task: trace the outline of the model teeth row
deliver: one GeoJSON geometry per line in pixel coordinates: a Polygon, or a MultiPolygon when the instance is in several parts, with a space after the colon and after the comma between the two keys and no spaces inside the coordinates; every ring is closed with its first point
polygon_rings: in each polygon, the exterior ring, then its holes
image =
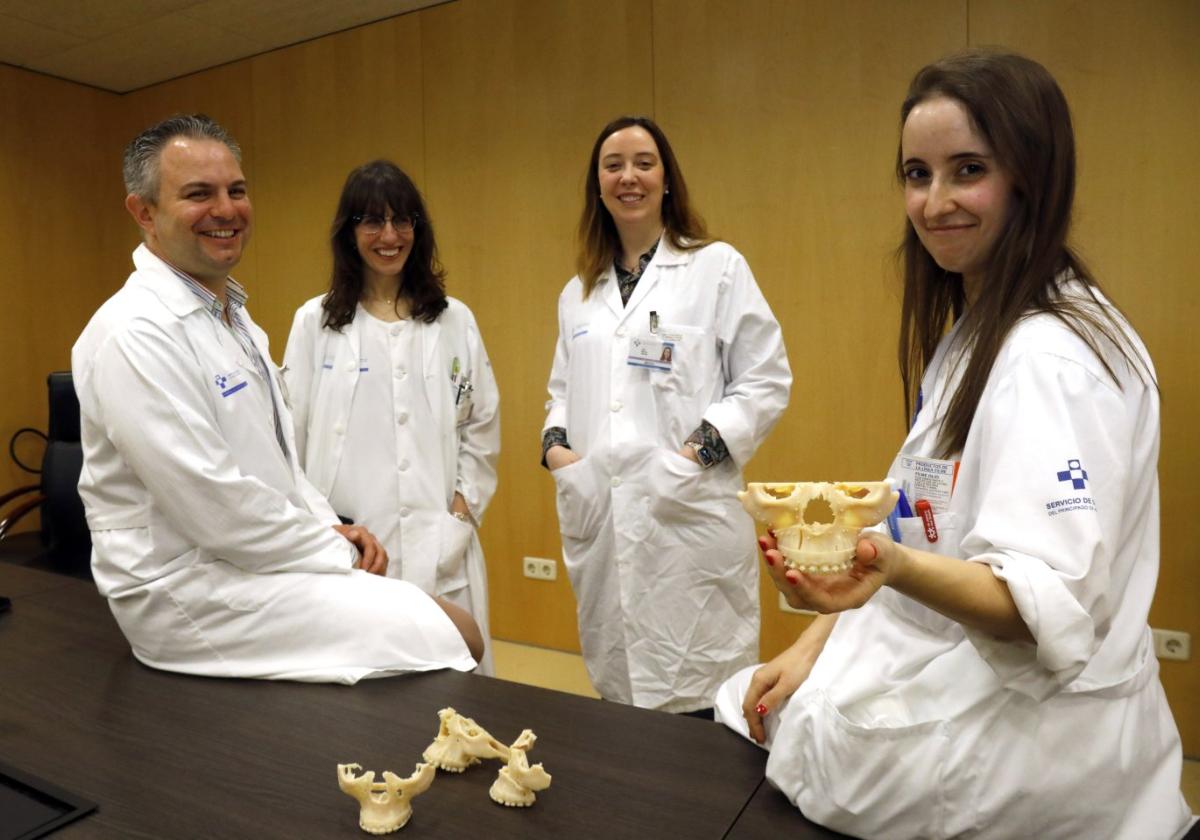
{"type": "Polygon", "coordinates": [[[829,574],[838,574],[848,571],[853,563],[850,560],[835,564],[804,564],[787,560],[788,567],[804,573],[829,574]]]}

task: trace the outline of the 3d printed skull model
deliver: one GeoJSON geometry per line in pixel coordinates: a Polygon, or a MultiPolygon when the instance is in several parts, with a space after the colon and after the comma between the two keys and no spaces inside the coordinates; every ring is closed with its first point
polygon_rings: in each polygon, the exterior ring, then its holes
{"type": "Polygon", "coordinates": [[[463,772],[467,767],[479,763],[481,759],[498,758],[507,762],[510,756],[509,748],[494,738],[474,721],[459,714],[452,707],[439,710],[440,727],[435,740],[423,753],[423,758],[437,767],[450,772],[463,772]]]}
{"type": "Polygon", "coordinates": [[[536,741],[536,736],[531,730],[525,729],[510,747],[510,755],[507,765],[499,770],[498,777],[489,790],[489,794],[494,801],[509,807],[530,807],[536,799],[536,792],[548,788],[552,778],[543,768],[542,763],[529,766],[527,754],[536,741]]]}
{"type": "Polygon", "coordinates": [[[766,524],[774,531],[780,551],[789,567],[803,572],[834,574],[849,570],[854,555],[858,533],[862,528],[879,523],[891,512],[899,496],[889,481],[875,482],[752,483],[737,495],[746,511],[757,520],[766,524]]]}
{"type": "Polygon", "coordinates": [[[359,826],[362,830],[373,835],[387,834],[399,830],[408,822],[412,814],[411,799],[429,789],[437,772],[433,764],[419,763],[413,775],[403,780],[390,771],[383,771],[383,782],[375,782],[375,771],[369,771],[356,777],[355,772],[363,769],[357,764],[337,764],[339,786],[342,791],[356,799],[360,804],[359,826]]]}

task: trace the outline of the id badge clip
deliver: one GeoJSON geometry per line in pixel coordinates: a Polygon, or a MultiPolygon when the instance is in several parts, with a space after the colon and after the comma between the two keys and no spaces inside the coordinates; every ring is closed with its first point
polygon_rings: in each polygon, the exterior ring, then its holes
{"type": "Polygon", "coordinates": [[[657,311],[650,311],[649,316],[649,332],[634,336],[630,340],[627,362],[629,365],[668,373],[673,368],[677,337],[659,330],[660,320],[657,311]]]}

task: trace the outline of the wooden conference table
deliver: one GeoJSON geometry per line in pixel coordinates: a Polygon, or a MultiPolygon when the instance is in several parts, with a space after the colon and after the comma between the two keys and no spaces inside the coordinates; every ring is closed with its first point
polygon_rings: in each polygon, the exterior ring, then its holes
{"type": "Polygon", "coordinates": [[[63,838],[366,837],[357,826],[358,803],[338,790],[335,764],[356,762],[366,769],[409,776],[438,729],[437,710],[450,705],[508,744],[526,727],[539,736],[530,761],[542,762],[554,781],[529,810],[497,806],[487,795],[500,764],[492,760],[461,774],[439,773],[431,789],[414,800],[414,815],[399,837],[682,838],[765,837],[781,832],[792,838],[841,837],[808,822],[763,780],[765,753],[719,725],[450,670],[363,682],[355,686],[199,678],[158,671],[138,664],[94,585],[81,581],[0,562],[0,594],[12,598],[12,611],[0,615],[0,760],[100,805],[98,810],[54,834],[63,838]]]}

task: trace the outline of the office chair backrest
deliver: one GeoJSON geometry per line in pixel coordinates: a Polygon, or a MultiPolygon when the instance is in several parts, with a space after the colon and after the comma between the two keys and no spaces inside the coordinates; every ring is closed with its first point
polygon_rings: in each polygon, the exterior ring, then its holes
{"type": "Polygon", "coordinates": [[[49,406],[48,443],[43,460],[41,479],[42,491],[46,498],[41,511],[43,540],[52,564],[66,572],[80,573],[90,566],[90,533],[77,487],[82,467],[82,446],[80,440],[80,411],[71,372],[52,372],[48,377],[49,406]]]}

